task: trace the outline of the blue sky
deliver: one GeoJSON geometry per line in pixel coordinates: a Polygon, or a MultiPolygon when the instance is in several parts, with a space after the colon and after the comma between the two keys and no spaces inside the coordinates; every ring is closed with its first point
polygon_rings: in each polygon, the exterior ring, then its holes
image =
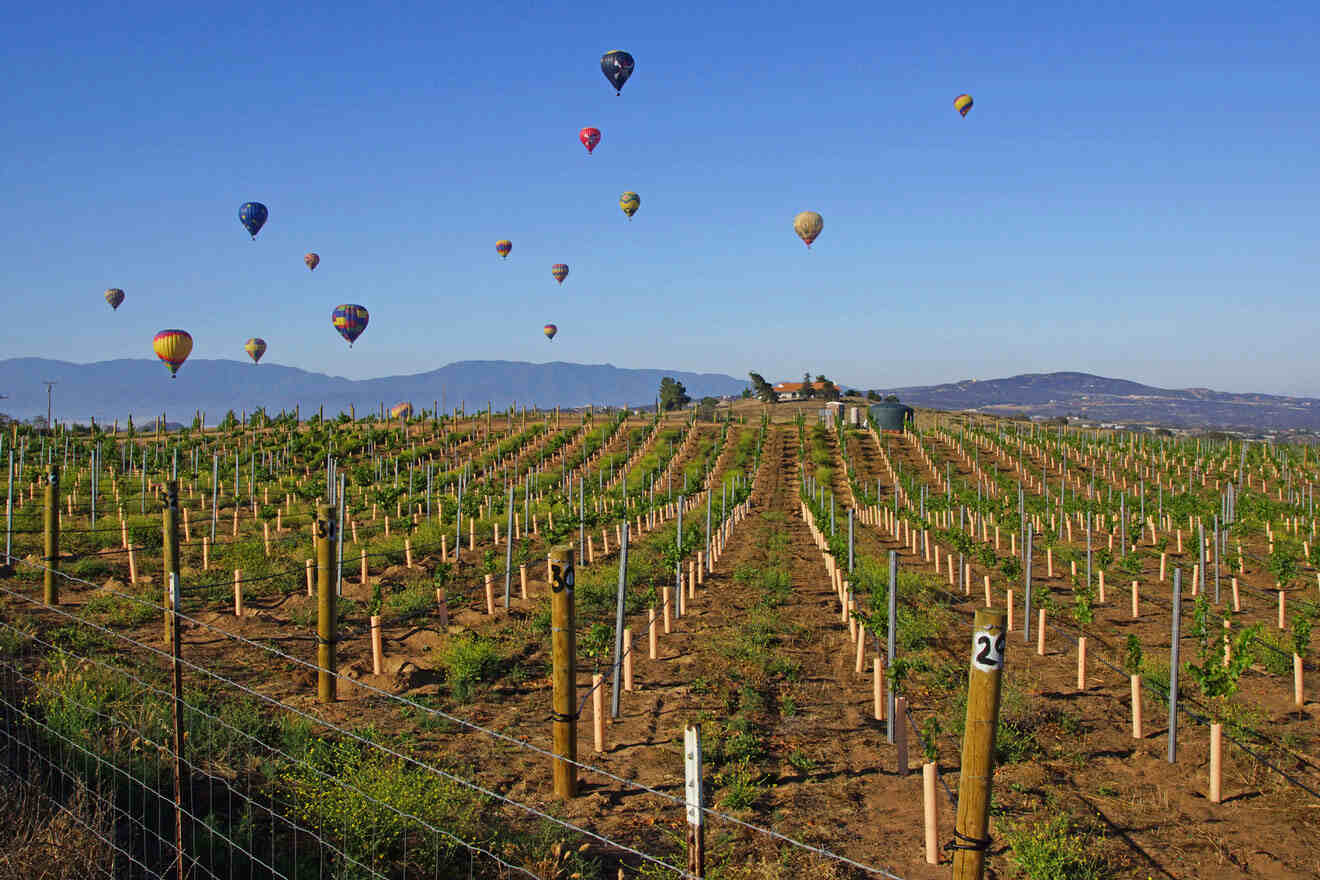
{"type": "Polygon", "coordinates": [[[1313,103],[1320,58],[1313,3],[1198,4],[1179,2],[991,4],[939,8],[881,4],[409,4],[221,6],[195,13],[178,4],[31,5],[5,8],[0,183],[11,217],[0,242],[10,323],[0,357],[36,355],[79,361],[150,356],[151,335],[168,326],[191,330],[195,357],[243,357],[242,342],[255,334],[269,341],[268,361],[355,378],[419,372],[459,359],[559,360],[798,378],[807,370],[867,388],[1073,369],[1164,385],[1320,395],[1315,313],[1320,122],[1313,103]],[[330,310],[344,301],[368,306],[371,324],[351,352],[330,326],[330,310]],[[638,66],[619,98],[598,70],[601,53],[626,48],[638,66]],[[795,213],[820,211],[826,228],[809,253],[791,231],[795,213]],[[271,218],[254,243],[236,219],[243,201],[264,201],[271,218]],[[616,205],[622,190],[639,191],[643,206],[630,224],[616,205]],[[590,157],[576,138],[584,124],[602,129],[602,143],[590,157]],[[100,297],[111,285],[128,292],[116,313],[100,297]],[[966,120],[951,105],[964,91],[977,101],[966,120]],[[555,261],[572,267],[562,287],[549,276],[555,261]],[[505,236],[515,244],[507,262],[493,248],[505,236]],[[307,250],[323,257],[313,274],[301,262],[307,250]],[[553,344],[540,334],[547,320],[561,328],[553,344]]]}

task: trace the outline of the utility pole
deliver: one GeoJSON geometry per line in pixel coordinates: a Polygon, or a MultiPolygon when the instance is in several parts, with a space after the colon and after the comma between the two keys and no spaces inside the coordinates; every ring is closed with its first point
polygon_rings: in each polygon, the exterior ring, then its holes
{"type": "Polygon", "coordinates": [[[48,407],[47,430],[54,434],[52,420],[52,404],[53,386],[58,383],[54,381],[42,381],[47,386],[48,396],[48,407]]]}

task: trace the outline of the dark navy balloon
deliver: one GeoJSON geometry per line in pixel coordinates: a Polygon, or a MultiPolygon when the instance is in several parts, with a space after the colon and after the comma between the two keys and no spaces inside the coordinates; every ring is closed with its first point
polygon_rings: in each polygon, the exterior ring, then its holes
{"type": "Polygon", "coordinates": [[[268,211],[265,205],[257,202],[247,202],[242,205],[239,212],[239,220],[254,240],[268,218],[268,211]]]}
{"type": "Polygon", "coordinates": [[[621,94],[621,89],[633,72],[635,63],[633,58],[628,52],[620,50],[614,50],[605,54],[601,60],[601,68],[603,73],[612,86],[616,88],[616,94],[621,94]]]}

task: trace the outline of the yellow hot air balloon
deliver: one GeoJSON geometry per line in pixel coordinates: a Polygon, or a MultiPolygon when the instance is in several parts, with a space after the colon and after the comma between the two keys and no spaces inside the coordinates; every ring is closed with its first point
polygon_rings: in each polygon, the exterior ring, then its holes
{"type": "Polygon", "coordinates": [[[620,207],[630,220],[640,207],[640,197],[636,192],[628,191],[623,193],[620,197],[619,203],[620,207]]]}
{"type": "Polygon", "coordinates": [[[798,214],[794,219],[793,226],[796,233],[809,248],[823,229],[823,218],[819,213],[812,211],[805,211],[798,214]]]}
{"type": "Polygon", "coordinates": [[[964,118],[973,106],[973,100],[971,96],[967,94],[962,94],[955,98],[954,106],[959,113],[964,118]]]}
{"type": "Polygon", "coordinates": [[[193,341],[191,336],[187,331],[176,329],[169,329],[158,332],[153,339],[153,349],[158,358],[170,369],[171,378],[175,378],[178,370],[190,354],[193,347],[193,341]]]}

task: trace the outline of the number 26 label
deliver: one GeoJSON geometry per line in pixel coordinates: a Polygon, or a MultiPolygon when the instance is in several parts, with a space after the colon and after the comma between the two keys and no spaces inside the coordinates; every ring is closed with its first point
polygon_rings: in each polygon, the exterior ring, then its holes
{"type": "Polygon", "coordinates": [[[1005,634],[990,628],[983,628],[975,631],[973,639],[973,656],[972,660],[974,668],[988,672],[996,671],[1002,668],[1005,646],[1005,634]]]}

